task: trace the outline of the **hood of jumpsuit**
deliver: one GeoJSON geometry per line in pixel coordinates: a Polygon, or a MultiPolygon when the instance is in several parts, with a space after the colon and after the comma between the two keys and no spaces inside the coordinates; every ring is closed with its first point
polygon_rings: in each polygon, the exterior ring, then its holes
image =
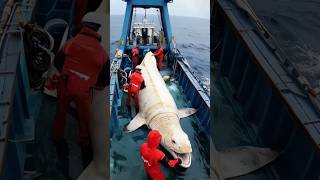
{"type": "Polygon", "coordinates": [[[159,145],[161,141],[162,136],[161,135],[157,130],[153,130],[151,131],[150,131],[147,137],[147,142],[150,149],[156,149],[159,145]]]}

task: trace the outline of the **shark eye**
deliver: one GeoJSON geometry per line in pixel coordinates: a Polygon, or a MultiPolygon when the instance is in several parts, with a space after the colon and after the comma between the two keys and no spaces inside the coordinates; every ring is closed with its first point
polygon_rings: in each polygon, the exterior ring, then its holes
{"type": "Polygon", "coordinates": [[[175,140],[172,140],[172,143],[176,144],[175,140]]]}

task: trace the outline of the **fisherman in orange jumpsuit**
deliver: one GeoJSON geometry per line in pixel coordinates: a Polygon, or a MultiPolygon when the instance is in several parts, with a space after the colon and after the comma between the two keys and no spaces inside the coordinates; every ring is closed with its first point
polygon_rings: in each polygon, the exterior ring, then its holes
{"type": "Polygon", "coordinates": [[[131,52],[132,54],[133,68],[136,69],[134,68],[138,65],[139,61],[139,46],[135,46],[137,47],[133,48],[131,52]]]}
{"type": "Polygon", "coordinates": [[[64,137],[64,132],[66,121],[66,114],[71,101],[75,101],[79,119],[79,142],[82,152],[82,159],[83,167],[86,167],[92,161],[92,153],[91,140],[89,131],[90,109],[92,99],[90,92],[93,88],[104,89],[109,83],[108,73],[109,71],[109,57],[107,53],[100,43],[102,37],[97,33],[101,25],[97,20],[97,14],[92,12],[85,15],[82,21],[83,27],[78,35],[66,42],[63,48],[56,57],[55,61],[55,65],[61,73],[57,91],[58,101],[56,114],[53,126],[53,138],[56,148],[59,160],[62,161],[63,167],[62,169],[67,176],[68,174],[68,147],[64,137]]]}
{"type": "Polygon", "coordinates": [[[130,107],[131,96],[133,93],[134,97],[134,100],[136,112],[136,115],[139,111],[139,98],[138,96],[139,90],[145,88],[145,85],[144,80],[141,74],[142,67],[139,64],[137,67],[136,65],[135,71],[130,77],[130,81],[128,91],[126,103],[127,109],[128,107],[129,114],[131,114],[131,105],[130,107]]]}
{"type": "Polygon", "coordinates": [[[161,141],[162,136],[161,135],[157,130],[153,130],[151,131],[150,131],[147,138],[147,142],[143,143],[140,149],[140,153],[143,161],[144,161],[144,168],[148,175],[152,180],[165,180],[165,177],[161,170],[159,161],[165,165],[169,165],[169,167],[173,168],[177,165],[182,163],[180,159],[174,160],[168,160],[164,153],[158,149],[157,148],[159,145],[161,141]]]}
{"type": "Polygon", "coordinates": [[[158,43],[158,49],[153,53],[154,57],[155,55],[157,59],[157,64],[158,70],[161,70],[163,61],[164,55],[163,49],[160,43],[158,43]]]}

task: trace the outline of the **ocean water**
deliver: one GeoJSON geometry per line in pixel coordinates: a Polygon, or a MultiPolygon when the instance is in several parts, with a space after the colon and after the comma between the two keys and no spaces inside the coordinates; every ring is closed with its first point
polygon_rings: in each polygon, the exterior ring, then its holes
{"type": "MultiPolygon", "coordinates": [[[[204,85],[209,85],[210,83],[210,45],[210,20],[206,19],[187,17],[176,17],[172,16],[171,19],[171,24],[174,38],[175,38],[178,48],[187,60],[193,69],[199,76],[204,85]]],[[[124,16],[118,15],[111,15],[110,20],[110,29],[111,27],[110,37],[111,42],[110,55],[112,59],[114,57],[114,53],[119,43],[121,35],[123,20],[124,16]]],[[[149,20],[157,23],[157,18],[152,16],[149,20]]]]}
{"type": "Polygon", "coordinates": [[[250,3],[256,11],[256,13],[266,26],[271,33],[277,40],[280,46],[284,51],[286,56],[308,80],[312,87],[320,87],[320,19],[320,0],[267,0],[269,1],[261,0],[249,0],[250,3]]]}

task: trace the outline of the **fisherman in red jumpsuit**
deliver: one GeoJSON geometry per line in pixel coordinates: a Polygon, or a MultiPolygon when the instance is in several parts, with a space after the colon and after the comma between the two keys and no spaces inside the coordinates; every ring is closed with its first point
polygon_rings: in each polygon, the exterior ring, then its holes
{"type": "Polygon", "coordinates": [[[157,60],[157,64],[158,70],[161,70],[162,65],[163,61],[164,55],[163,49],[160,43],[158,43],[158,48],[154,53],[153,55],[156,56],[157,60]]]}
{"type": "Polygon", "coordinates": [[[133,68],[134,68],[138,65],[139,61],[139,47],[138,46],[134,48],[133,48],[131,52],[132,54],[133,68]]]}
{"type": "Polygon", "coordinates": [[[169,165],[169,167],[173,168],[177,165],[182,163],[180,159],[174,160],[168,160],[163,152],[156,148],[159,146],[162,137],[161,134],[156,130],[154,130],[150,131],[147,138],[147,142],[143,143],[140,149],[140,153],[143,161],[144,161],[144,168],[148,175],[152,180],[165,180],[165,177],[161,170],[159,161],[160,162],[161,162],[165,165],[169,165]]]}
{"type": "Polygon", "coordinates": [[[139,111],[139,100],[138,96],[139,90],[145,88],[145,85],[144,80],[141,74],[142,67],[139,64],[137,67],[136,65],[135,71],[130,77],[130,81],[128,91],[126,103],[127,109],[128,107],[129,115],[131,112],[131,108],[130,104],[131,98],[131,94],[135,95],[134,96],[134,100],[136,112],[136,115],[139,111]]]}
{"type": "Polygon", "coordinates": [[[56,114],[53,126],[53,138],[56,148],[59,160],[62,161],[64,174],[68,175],[68,147],[64,138],[64,132],[66,120],[66,114],[71,101],[75,102],[79,120],[79,142],[82,152],[82,159],[83,167],[86,167],[92,161],[92,150],[89,130],[90,112],[90,108],[92,99],[90,92],[93,88],[104,89],[109,83],[109,60],[109,56],[100,43],[102,37],[97,33],[101,25],[97,20],[97,14],[92,12],[87,14],[82,21],[83,27],[78,35],[66,42],[62,50],[57,55],[54,64],[61,73],[57,91],[58,101],[56,114]]]}

